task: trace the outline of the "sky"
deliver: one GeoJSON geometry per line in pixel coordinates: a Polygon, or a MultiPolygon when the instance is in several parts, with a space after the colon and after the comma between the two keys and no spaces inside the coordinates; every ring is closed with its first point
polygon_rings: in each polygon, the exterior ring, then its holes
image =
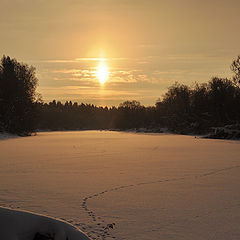
{"type": "Polygon", "coordinates": [[[240,15],[240,1],[234,0],[111,0],[0,0],[0,57],[4,54],[15,58],[19,61],[35,66],[39,83],[38,90],[42,95],[43,100],[47,102],[54,99],[62,101],[70,100],[79,102],[110,106],[118,104],[126,100],[137,100],[146,105],[154,105],[157,99],[162,97],[170,85],[177,81],[184,84],[192,85],[196,82],[201,83],[209,81],[213,76],[226,77],[231,77],[230,64],[240,53],[240,33],[239,29],[240,15]],[[98,66],[104,63],[108,70],[108,80],[102,85],[97,77],[98,66]]]}

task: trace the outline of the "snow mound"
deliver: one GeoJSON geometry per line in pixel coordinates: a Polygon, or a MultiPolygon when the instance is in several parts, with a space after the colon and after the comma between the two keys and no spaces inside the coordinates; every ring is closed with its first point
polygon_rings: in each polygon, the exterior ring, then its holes
{"type": "Polygon", "coordinates": [[[0,140],[6,140],[6,139],[18,137],[18,136],[13,134],[2,132],[0,132],[0,140]]]}
{"type": "Polygon", "coordinates": [[[34,214],[30,212],[24,211],[19,211],[0,207],[0,240],[34,240],[38,239],[38,240],[42,239],[63,240],[91,240],[85,234],[73,226],[65,222],[56,219],[41,215],[34,214]]]}
{"type": "Polygon", "coordinates": [[[235,124],[233,125],[227,125],[223,127],[215,127],[211,133],[206,136],[205,137],[205,138],[220,139],[226,139],[239,140],[240,138],[240,124],[235,124]]]}

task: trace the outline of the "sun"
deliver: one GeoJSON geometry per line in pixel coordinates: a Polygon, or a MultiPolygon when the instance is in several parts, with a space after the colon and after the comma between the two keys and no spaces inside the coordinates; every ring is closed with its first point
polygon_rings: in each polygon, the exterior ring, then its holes
{"type": "Polygon", "coordinates": [[[105,85],[103,84],[107,81],[109,74],[109,73],[107,65],[103,62],[101,62],[98,66],[97,68],[96,75],[98,79],[102,86],[103,85],[105,85]]]}

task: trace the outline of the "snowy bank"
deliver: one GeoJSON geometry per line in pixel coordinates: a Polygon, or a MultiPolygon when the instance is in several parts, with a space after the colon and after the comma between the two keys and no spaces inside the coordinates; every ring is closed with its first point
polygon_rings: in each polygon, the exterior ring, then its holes
{"type": "Polygon", "coordinates": [[[19,136],[13,134],[2,132],[0,132],[0,140],[5,140],[11,138],[15,138],[19,136]]]}
{"type": "Polygon", "coordinates": [[[85,234],[73,226],[65,222],[56,219],[41,215],[34,214],[30,212],[14,210],[0,207],[0,236],[1,240],[38,240],[43,239],[43,240],[47,239],[56,240],[91,240],[85,234]]]}
{"type": "Polygon", "coordinates": [[[240,126],[239,124],[236,124],[232,125],[227,125],[223,127],[218,127],[212,128],[212,132],[205,136],[205,138],[218,139],[224,139],[239,140],[240,138],[240,126]]]}

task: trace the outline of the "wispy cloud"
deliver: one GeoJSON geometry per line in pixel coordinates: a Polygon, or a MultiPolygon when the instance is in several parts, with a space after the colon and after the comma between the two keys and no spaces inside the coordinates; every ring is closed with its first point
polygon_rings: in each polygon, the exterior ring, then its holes
{"type": "Polygon", "coordinates": [[[54,63],[70,63],[87,62],[91,61],[95,62],[99,62],[108,61],[108,62],[115,61],[123,61],[136,60],[135,58],[133,59],[129,58],[117,57],[108,57],[110,58],[104,57],[78,57],[80,58],[70,59],[53,59],[41,60],[37,62],[54,63]]]}
{"type": "Polygon", "coordinates": [[[142,58],[117,58],[113,60],[113,58],[93,58],[59,59],[43,61],[39,62],[39,77],[41,84],[39,90],[46,99],[53,99],[57,96],[61,99],[66,99],[81,102],[98,103],[101,99],[101,104],[105,102],[112,102],[116,103],[128,99],[133,99],[149,102],[151,98],[153,102],[162,95],[167,88],[176,81],[186,84],[190,84],[197,81],[198,82],[208,81],[210,71],[214,74],[218,74],[220,77],[226,73],[221,71],[221,66],[216,66],[216,61],[219,60],[210,54],[208,58],[203,54],[166,54],[161,56],[149,56],[142,58]],[[109,78],[103,88],[97,79],[96,74],[98,63],[105,60],[109,70],[109,78]]]}

